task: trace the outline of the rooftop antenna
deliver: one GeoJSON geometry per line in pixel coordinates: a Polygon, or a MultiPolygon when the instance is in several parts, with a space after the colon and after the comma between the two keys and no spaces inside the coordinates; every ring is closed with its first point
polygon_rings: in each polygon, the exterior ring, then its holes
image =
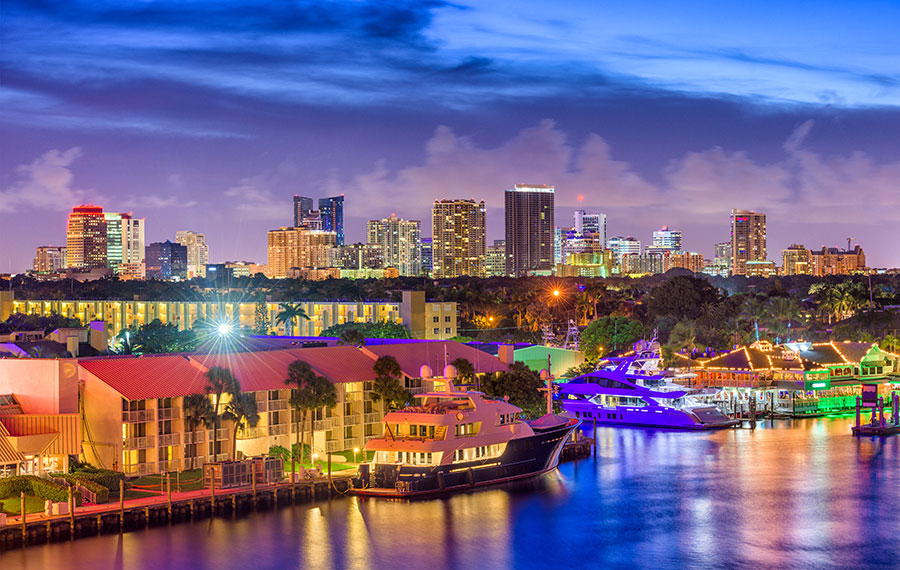
{"type": "Polygon", "coordinates": [[[852,237],[848,237],[847,240],[847,251],[849,252],[851,249],[851,243],[853,238],[852,237]]]}

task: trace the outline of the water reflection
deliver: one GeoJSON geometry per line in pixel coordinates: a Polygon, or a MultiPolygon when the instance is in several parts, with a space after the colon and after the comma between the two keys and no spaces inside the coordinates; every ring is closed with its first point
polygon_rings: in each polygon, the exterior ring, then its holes
{"type": "Polygon", "coordinates": [[[314,568],[318,570],[353,568],[428,568],[432,569],[565,567],[678,568],[764,567],[768,568],[891,567],[900,560],[896,538],[900,529],[900,485],[897,438],[857,440],[849,435],[850,418],[765,422],[758,429],[695,433],[597,428],[597,457],[564,466],[526,488],[489,490],[445,499],[412,503],[346,498],[230,520],[216,520],[3,553],[0,566],[7,568],[267,568],[314,568]]]}

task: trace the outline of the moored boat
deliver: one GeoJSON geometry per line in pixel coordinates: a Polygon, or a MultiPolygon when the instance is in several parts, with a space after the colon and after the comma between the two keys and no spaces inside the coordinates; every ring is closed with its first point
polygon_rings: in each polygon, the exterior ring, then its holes
{"type": "Polygon", "coordinates": [[[418,394],[419,404],[389,413],[383,419],[384,436],[368,440],[366,450],[375,453],[371,463],[361,465],[350,492],[355,495],[401,498],[415,498],[455,492],[520,480],[546,473],[557,467],[560,452],[566,440],[580,424],[578,420],[549,414],[530,422],[519,419],[521,409],[505,401],[489,399],[479,392],[455,390],[449,382],[449,391],[418,394]]]}

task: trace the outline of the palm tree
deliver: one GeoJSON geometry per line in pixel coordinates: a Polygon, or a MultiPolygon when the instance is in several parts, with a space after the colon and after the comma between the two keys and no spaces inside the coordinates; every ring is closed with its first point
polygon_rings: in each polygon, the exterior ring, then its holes
{"type": "Polygon", "coordinates": [[[893,353],[897,353],[900,352],[900,341],[897,337],[892,334],[888,333],[883,338],[879,344],[879,346],[882,350],[893,353]]]}
{"type": "Polygon", "coordinates": [[[781,339],[785,334],[785,329],[784,324],[800,318],[800,308],[796,301],[789,297],[773,297],[768,304],[769,316],[776,325],[776,334],[781,339]]]}
{"type": "Polygon", "coordinates": [[[358,328],[348,328],[340,333],[338,344],[345,345],[350,345],[359,348],[365,345],[365,336],[358,328]]]}
{"type": "Polygon", "coordinates": [[[285,324],[288,329],[288,336],[293,336],[294,325],[294,321],[297,320],[299,325],[299,320],[310,319],[300,303],[293,304],[289,303],[280,303],[279,305],[282,310],[276,314],[275,319],[276,324],[285,324]]]}
{"type": "Polygon", "coordinates": [[[452,361],[450,364],[456,368],[458,374],[457,377],[461,384],[474,384],[476,380],[475,370],[473,364],[467,359],[461,357],[452,361]]]}
{"type": "Polygon", "coordinates": [[[301,414],[305,414],[309,420],[310,438],[310,449],[312,445],[314,434],[311,411],[318,409],[334,407],[337,403],[337,390],[331,381],[321,376],[305,361],[297,360],[289,365],[287,378],[284,383],[293,387],[290,404],[297,412],[296,432],[298,452],[301,465],[303,461],[303,450],[300,432],[301,414]]]}
{"type": "Polygon", "coordinates": [[[681,350],[689,350],[689,358],[693,358],[693,352],[696,347],[696,329],[693,321],[680,321],[674,325],[669,336],[669,345],[681,350]]]}
{"type": "MultiPolygon", "coordinates": [[[[184,397],[182,402],[184,423],[189,433],[194,431],[200,424],[210,429],[215,423],[215,416],[212,404],[207,394],[192,394],[184,397]]],[[[188,458],[192,458],[196,455],[192,451],[188,458]]]]}
{"type": "Polygon", "coordinates": [[[252,393],[246,393],[240,392],[238,387],[238,391],[232,394],[232,398],[226,406],[223,416],[225,420],[229,420],[233,422],[233,431],[231,455],[233,461],[236,455],[236,439],[238,428],[243,429],[244,422],[251,427],[255,427],[258,423],[260,418],[255,397],[252,393]]]}
{"type": "Polygon", "coordinates": [[[755,296],[748,298],[744,303],[741,309],[741,318],[744,322],[748,322],[752,324],[758,338],[758,327],[759,321],[765,317],[767,308],[765,302],[762,298],[755,296]]]}
{"type": "Polygon", "coordinates": [[[409,401],[409,393],[401,384],[402,370],[398,362],[393,356],[386,355],[378,358],[373,367],[376,377],[373,384],[372,397],[374,401],[384,400],[384,413],[392,408],[409,401]]]}
{"type": "Polygon", "coordinates": [[[213,413],[214,418],[218,419],[219,413],[219,406],[223,392],[234,394],[240,392],[240,386],[237,380],[233,376],[230,370],[226,368],[216,366],[209,369],[206,373],[207,385],[205,388],[206,394],[215,394],[213,413]]]}

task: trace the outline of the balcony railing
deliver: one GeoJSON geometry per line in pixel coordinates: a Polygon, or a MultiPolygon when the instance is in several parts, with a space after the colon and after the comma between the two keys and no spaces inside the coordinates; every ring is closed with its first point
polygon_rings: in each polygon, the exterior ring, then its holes
{"type": "Polygon", "coordinates": [[[124,472],[128,475],[139,475],[139,476],[151,474],[156,472],[156,468],[154,464],[150,463],[141,463],[134,465],[125,465],[124,472]]]}
{"type": "Polygon", "coordinates": [[[124,448],[132,450],[147,449],[155,447],[154,442],[154,436],[144,436],[142,437],[134,437],[125,439],[124,448]]]}
{"type": "Polygon", "coordinates": [[[268,435],[271,436],[284,435],[288,433],[288,427],[285,423],[281,425],[268,426],[268,435]]]}
{"type": "Polygon", "coordinates": [[[358,415],[349,415],[344,417],[343,426],[353,426],[361,424],[361,417],[358,415]]]}
{"type": "Polygon", "coordinates": [[[237,439],[242,440],[253,439],[262,437],[266,437],[268,433],[265,427],[244,427],[244,429],[239,429],[237,433],[237,439]]]}
{"type": "Polygon", "coordinates": [[[158,472],[176,471],[180,469],[180,460],[176,459],[165,461],[159,461],[158,466],[158,472]]]}
{"type": "Polygon", "coordinates": [[[257,407],[257,411],[261,413],[263,412],[267,412],[269,408],[268,407],[268,401],[266,400],[257,400],[256,403],[257,407]]]}
{"type": "Polygon", "coordinates": [[[194,431],[192,432],[185,432],[184,444],[199,443],[204,443],[206,440],[206,431],[194,431]]]}
{"type": "Polygon", "coordinates": [[[215,455],[215,461],[219,462],[224,461],[226,461],[230,459],[230,455],[226,453],[220,453],[222,454],[215,455]]]}
{"type": "Polygon", "coordinates": [[[268,400],[268,411],[274,411],[287,410],[289,406],[288,400],[268,400]]]}
{"type": "Polygon", "coordinates": [[[169,420],[178,419],[181,417],[180,408],[173,407],[171,408],[160,408],[158,411],[158,418],[160,421],[165,420],[169,420]]]}
{"type": "Polygon", "coordinates": [[[326,441],[326,452],[335,452],[343,450],[343,440],[332,440],[330,441],[326,441]]]}
{"type": "Polygon", "coordinates": [[[159,442],[158,446],[161,447],[180,445],[181,438],[179,433],[173,433],[171,434],[161,434],[158,436],[159,442]]]}
{"type": "Polygon", "coordinates": [[[313,426],[314,431],[323,431],[331,429],[334,427],[334,422],[332,417],[328,419],[318,420],[314,421],[313,426]]]}
{"type": "Polygon", "coordinates": [[[361,402],[363,399],[363,392],[346,392],[344,395],[344,402],[361,402]]]}
{"type": "Polygon", "coordinates": [[[126,423],[139,423],[155,421],[155,410],[151,409],[147,410],[122,411],[122,421],[126,423]]]}
{"type": "Polygon", "coordinates": [[[221,428],[216,430],[210,430],[211,433],[210,436],[212,439],[212,432],[215,431],[215,441],[222,441],[230,439],[230,430],[226,428],[221,428]]]}
{"type": "Polygon", "coordinates": [[[364,414],[364,423],[379,423],[382,421],[383,417],[381,413],[376,412],[374,413],[368,413],[364,414]]]}
{"type": "Polygon", "coordinates": [[[202,468],[203,464],[206,463],[206,459],[205,455],[200,457],[186,458],[184,460],[184,469],[188,470],[191,469],[197,469],[202,468]]]}

